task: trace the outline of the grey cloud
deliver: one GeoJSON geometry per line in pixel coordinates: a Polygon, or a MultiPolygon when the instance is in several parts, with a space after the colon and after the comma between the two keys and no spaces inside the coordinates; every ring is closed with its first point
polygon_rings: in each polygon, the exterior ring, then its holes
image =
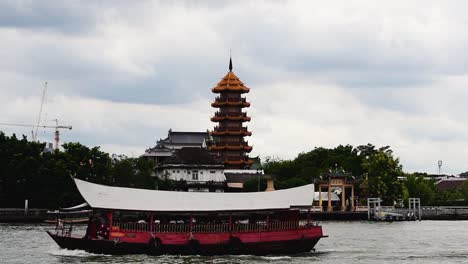
{"type": "MultiPolygon", "coordinates": [[[[304,132],[314,131],[314,136],[307,139],[309,144],[332,146],[357,141],[396,145],[408,141],[403,157],[410,159],[418,139],[440,146],[453,140],[463,144],[463,130],[456,125],[464,122],[465,78],[456,79],[468,73],[464,49],[468,41],[463,31],[466,20],[463,7],[424,1],[424,7],[431,6],[436,14],[417,4],[405,3],[405,8],[394,8],[389,4],[366,2],[363,6],[347,2],[336,4],[300,2],[250,2],[246,1],[224,2],[197,1],[175,2],[91,2],[35,1],[23,2],[9,1],[0,3],[0,93],[22,98],[32,94],[39,96],[42,81],[49,81],[51,95],[97,99],[96,109],[111,108],[95,120],[107,118],[105,127],[94,133],[84,129],[64,135],[64,139],[78,139],[88,144],[149,146],[171,126],[188,122],[169,118],[180,116],[181,109],[171,107],[175,105],[204,113],[188,127],[195,130],[205,128],[213,111],[208,103],[214,96],[210,90],[227,71],[229,49],[233,49],[234,71],[253,91],[248,97],[253,99],[251,112],[257,115],[251,125],[258,128],[252,139],[262,154],[286,149],[278,139],[286,136],[280,132],[287,123],[293,135],[288,155],[302,151],[304,132]],[[130,122],[113,106],[134,111],[147,106],[140,114],[146,114],[148,122],[158,123],[151,126],[130,122]],[[446,129],[436,130],[431,128],[434,117],[451,120],[446,129]],[[376,127],[386,128],[392,126],[384,135],[370,131],[376,127]],[[170,110],[152,113],[151,106],[165,107],[170,110]],[[202,106],[186,106],[195,100],[206,101],[202,106]],[[273,150],[271,142],[279,142],[273,150]]],[[[66,120],[85,126],[87,122],[71,118],[75,113],[70,113],[66,120]]],[[[450,157],[450,149],[444,153],[450,157]]],[[[87,116],[96,114],[88,111],[87,116]]]]}
{"type": "Polygon", "coordinates": [[[96,17],[93,9],[86,3],[74,1],[0,1],[0,27],[20,28],[34,30],[52,30],[67,34],[74,33],[83,33],[94,28],[96,17]]]}

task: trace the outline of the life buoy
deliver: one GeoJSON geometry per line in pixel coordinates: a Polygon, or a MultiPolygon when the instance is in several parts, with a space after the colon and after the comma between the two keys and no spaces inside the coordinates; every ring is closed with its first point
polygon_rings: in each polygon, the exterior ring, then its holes
{"type": "Polygon", "coordinates": [[[156,237],[155,237],[151,239],[150,240],[148,244],[149,248],[150,255],[151,254],[156,254],[154,255],[160,254],[162,253],[161,248],[162,250],[162,243],[160,239],[156,237]]]}
{"type": "Polygon", "coordinates": [[[202,253],[201,246],[199,241],[195,239],[190,239],[187,244],[189,251],[193,254],[198,254],[202,253]]]}
{"type": "Polygon", "coordinates": [[[242,241],[237,237],[231,237],[229,243],[229,249],[230,253],[236,255],[234,254],[239,254],[243,253],[244,245],[242,241]]]}

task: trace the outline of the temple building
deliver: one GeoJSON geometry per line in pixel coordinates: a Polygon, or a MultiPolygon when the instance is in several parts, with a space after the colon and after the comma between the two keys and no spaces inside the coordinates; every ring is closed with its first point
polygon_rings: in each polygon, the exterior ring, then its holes
{"type": "Polygon", "coordinates": [[[232,72],[232,61],[230,58],[229,71],[224,77],[212,90],[213,93],[218,94],[211,106],[218,109],[210,120],[218,124],[211,133],[213,140],[208,147],[211,152],[216,153],[217,157],[223,161],[226,169],[248,169],[254,162],[246,155],[253,149],[244,138],[252,135],[246,126],[243,126],[244,122],[248,122],[252,119],[242,109],[247,108],[251,105],[242,95],[251,91],[248,87],[244,86],[243,82],[232,72]]]}
{"type": "Polygon", "coordinates": [[[166,159],[156,166],[156,176],[162,180],[172,180],[178,183],[175,190],[179,191],[200,192],[223,192],[226,187],[226,178],[224,174],[224,166],[219,160],[215,159],[209,151],[203,148],[195,147],[186,147],[176,150],[172,156],[166,159]]]}
{"type": "MultiPolygon", "coordinates": [[[[147,149],[141,157],[154,160],[156,164],[154,176],[162,180],[173,180],[177,186],[171,189],[179,191],[218,192],[226,191],[231,192],[243,191],[244,183],[251,179],[265,179],[262,167],[259,158],[250,158],[247,154],[251,152],[252,148],[244,138],[252,134],[244,124],[252,119],[243,110],[251,105],[243,95],[251,90],[232,72],[232,62],[230,58],[229,71],[224,77],[212,90],[217,96],[211,106],[218,109],[210,120],[217,123],[212,132],[177,132],[170,129],[166,138],[158,140],[155,147],[147,149]]],[[[268,190],[274,190],[272,183],[268,190]]]]}
{"type": "Polygon", "coordinates": [[[210,136],[208,131],[204,132],[185,132],[173,131],[169,129],[167,138],[158,140],[155,147],[147,149],[141,157],[153,160],[158,164],[162,162],[172,156],[176,150],[183,149],[181,148],[187,147],[206,148],[206,142],[209,140],[210,136]]]}

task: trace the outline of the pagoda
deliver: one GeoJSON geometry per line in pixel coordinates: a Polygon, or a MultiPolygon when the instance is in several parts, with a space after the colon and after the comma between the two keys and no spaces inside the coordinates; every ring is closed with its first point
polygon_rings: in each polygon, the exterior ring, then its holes
{"type": "Polygon", "coordinates": [[[209,147],[210,151],[217,153],[218,157],[224,161],[225,168],[230,169],[247,169],[254,163],[249,158],[247,154],[253,149],[244,138],[252,134],[247,127],[242,125],[245,122],[249,122],[251,119],[243,109],[251,106],[242,95],[251,91],[248,87],[244,86],[243,82],[232,72],[232,59],[230,59],[229,67],[229,71],[224,77],[212,90],[212,93],[219,94],[211,105],[215,108],[220,108],[210,120],[218,124],[211,133],[213,141],[209,147]]]}

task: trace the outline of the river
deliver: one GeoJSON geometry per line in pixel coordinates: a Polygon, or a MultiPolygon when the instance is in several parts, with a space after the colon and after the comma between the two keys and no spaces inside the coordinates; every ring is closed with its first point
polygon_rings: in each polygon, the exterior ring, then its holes
{"type": "Polygon", "coordinates": [[[45,232],[53,227],[43,224],[0,224],[0,263],[149,263],[165,263],[169,264],[184,263],[278,263],[408,263],[468,263],[468,221],[432,221],[381,223],[362,221],[360,222],[321,222],[324,231],[329,237],[321,240],[316,247],[316,252],[292,256],[216,256],[212,257],[192,256],[161,256],[133,255],[119,256],[97,255],[77,250],[73,251],[58,248],[45,232]]]}

